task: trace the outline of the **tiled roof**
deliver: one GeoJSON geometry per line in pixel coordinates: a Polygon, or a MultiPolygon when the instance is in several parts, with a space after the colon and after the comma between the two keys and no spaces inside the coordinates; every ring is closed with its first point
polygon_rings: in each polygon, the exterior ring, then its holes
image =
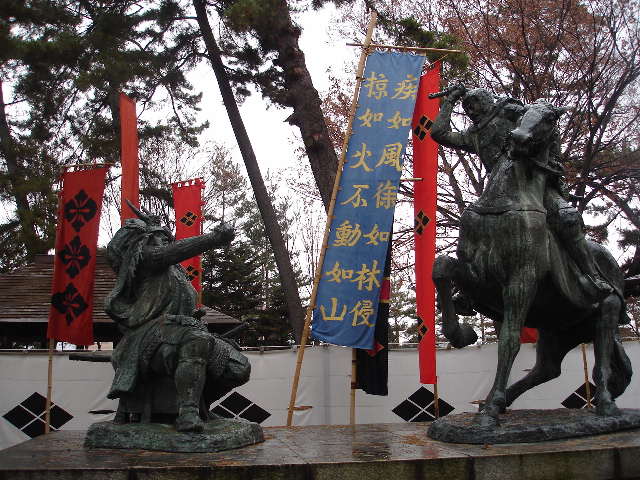
{"type": "MultiPolygon", "coordinates": [[[[53,275],[53,255],[38,255],[33,263],[25,265],[20,269],[10,273],[0,275],[0,322],[33,323],[46,323],[51,303],[51,283],[53,275]]],[[[105,298],[115,284],[115,275],[107,263],[103,256],[98,255],[96,259],[96,267],[94,289],[94,323],[114,323],[103,311],[105,298]]],[[[207,313],[204,318],[209,324],[225,324],[229,325],[241,323],[237,320],[206,306],[207,313]]]]}

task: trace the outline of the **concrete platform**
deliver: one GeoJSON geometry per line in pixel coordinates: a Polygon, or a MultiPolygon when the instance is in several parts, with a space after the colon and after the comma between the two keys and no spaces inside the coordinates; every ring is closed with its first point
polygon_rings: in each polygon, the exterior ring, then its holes
{"type": "Polygon", "coordinates": [[[222,479],[381,480],[423,479],[470,480],[501,479],[640,479],[640,430],[540,443],[489,445],[449,444],[429,439],[425,436],[428,424],[408,423],[347,426],[265,427],[265,442],[240,449],[216,453],[170,453],[135,450],[83,449],[84,431],[62,431],[40,437],[0,452],[0,479],[23,480],[49,479],[64,480],[188,480],[222,479]]]}

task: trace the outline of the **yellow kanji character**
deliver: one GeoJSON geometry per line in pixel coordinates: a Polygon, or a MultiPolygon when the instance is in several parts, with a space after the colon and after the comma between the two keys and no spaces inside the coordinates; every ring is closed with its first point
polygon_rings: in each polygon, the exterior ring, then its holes
{"type": "Polygon", "coordinates": [[[340,226],[336,228],[336,236],[332,246],[348,246],[350,247],[355,245],[361,237],[362,233],[361,229],[359,224],[351,225],[349,220],[345,220],[340,226]]]}
{"type": "Polygon", "coordinates": [[[398,172],[402,172],[401,160],[402,148],[402,144],[398,142],[398,143],[389,144],[385,145],[379,160],[375,167],[378,167],[382,165],[389,165],[394,167],[398,172]]]}
{"type": "Polygon", "coordinates": [[[373,328],[374,324],[369,322],[369,318],[374,314],[373,304],[371,300],[360,300],[349,313],[353,313],[352,326],[356,326],[365,325],[373,328]]]}
{"type": "Polygon", "coordinates": [[[354,208],[363,207],[367,207],[368,203],[366,199],[362,197],[362,190],[369,188],[369,185],[363,184],[365,185],[352,185],[356,190],[353,195],[343,202],[341,202],[341,205],[345,205],[350,202],[354,208]]]}
{"type": "Polygon", "coordinates": [[[411,99],[415,99],[418,88],[418,79],[413,75],[407,73],[407,78],[402,81],[397,83],[394,92],[392,99],[398,99],[402,100],[411,99]]]}
{"type": "Polygon", "coordinates": [[[334,265],[332,269],[328,271],[326,271],[324,275],[330,277],[327,281],[332,282],[341,283],[342,279],[350,280],[353,276],[354,271],[351,269],[342,269],[338,260],[334,265]]]}
{"type": "Polygon", "coordinates": [[[372,71],[370,77],[366,78],[364,86],[367,90],[367,97],[373,97],[379,100],[384,96],[388,95],[386,90],[387,88],[388,80],[384,74],[375,75],[377,74],[372,71]]]}
{"type": "Polygon", "coordinates": [[[389,240],[389,232],[383,232],[379,231],[378,224],[375,224],[369,233],[362,236],[369,239],[365,245],[372,245],[377,246],[381,242],[385,242],[389,240]]]}
{"type": "Polygon", "coordinates": [[[383,113],[376,113],[372,112],[370,108],[367,108],[365,112],[357,118],[362,121],[361,126],[368,127],[372,127],[374,122],[380,122],[383,118],[383,113]]]}
{"type": "Polygon", "coordinates": [[[341,283],[342,279],[342,270],[340,266],[339,262],[336,262],[333,268],[325,273],[325,276],[329,276],[330,277],[328,281],[328,282],[332,282],[341,283]]]}
{"type": "Polygon", "coordinates": [[[394,115],[386,121],[391,124],[387,128],[395,129],[399,129],[401,127],[409,127],[411,124],[411,117],[402,117],[399,111],[396,111],[394,115]]]}
{"type": "Polygon", "coordinates": [[[347,311],[347,305],[343,305],[341,312],[338,315],[338,299],[332,296],[331,301],[331,310],[330,315],[327,315],[325,309],[324,305],[320,305],[320,311],[323,321],[343,321],[345,315],[347,311]]]}
{"type": "Polygon", "coordinates": [[[362,269],[356,272],[357,276],[350,281],[357,283],[358,290],[367,289],[365,290],[371,291],[374,286],[380,287],[379,281],[376,276],[382,272],[377,268],[378,261],[374,260],[370,270],[366,264],[362,264],[362,269]]]}
{"type": "Polygon", "coordinates": [[[350,168],[355,168],[362,167],[367,172],[374,171],[366,164],[366,158],[372,156],[371,151],[367,150],[367,147],[365,143],[362,143],[362,148],[354,154],[353,153],[352,157],[360,158],[356,164],[350,166],[350,168]]]}
{"type": "Polygon", "coordinates": [[[376,208],[381,208],[389,209],[394,207],[396,198],[397,187],[392,184],[390,180],[387,180],[386,183],[379,183],[375,196],[376,202],[376,208]]]}

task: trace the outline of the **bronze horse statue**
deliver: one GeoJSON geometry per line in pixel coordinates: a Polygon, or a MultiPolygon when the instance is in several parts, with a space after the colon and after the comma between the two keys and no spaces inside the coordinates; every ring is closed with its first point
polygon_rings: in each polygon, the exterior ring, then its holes
{"type": "Polygon", "coordinates": [[[494,382],[477,420],[480,425],[498,425],[498,416],[527,390],[559,376],[562,360],[569,351],[581,343],[594,341],[595,361],[593,376],[597,389],[594,401],[597,414],[607,416],[620,414],[614,399],[622,394],[630,382],[632,372],[630,362],[617,338],[617,325],[627,321],[622,293],[624,282],[622,272],[611,254],[598,243],[588,242],[598,269],[613,289],[602,298],[597,298],[577,281],[579,274],[577,267],[548,226],[544,201],[550,173],[545,167],[549,162],[551,145],[557,140],[556,122],[564,110],[539,101],[528,106],[506,141],[507,145],[490,174],[485,190],[476,203],[468,207],[462,215],[456,258],[441,255],[434,263],[433,276],[443,320],[443,333],[455,348],[460,348],[475,343],[478,337],[469,325],[459,324],[452,294],[454,285],[472,300],[475,310],[496,321],[499,339],[497,371],[494,382]],[[514,360],[520,348],[520,333],[523,326],[537,328],[539,333],[536,364],[526,376],[507,388],[507,384],[514,360]]]}

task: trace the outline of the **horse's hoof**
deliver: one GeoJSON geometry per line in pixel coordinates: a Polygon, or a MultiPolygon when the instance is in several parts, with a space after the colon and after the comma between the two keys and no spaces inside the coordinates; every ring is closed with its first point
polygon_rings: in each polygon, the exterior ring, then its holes
{"type": "Polygon", "coordinates": [[[475,344],[479,338],[471,326],[466,324],[462,324],[456,329],[452,332],[445,332],[445,337],[450,341],[451,345],[455,348],[463,348],[469,345],[475,344]]]}
{"type": "Polygon", "coordinates": [[[456,315],[467,316],[475,316],[477,312],[473,308],[473,303],[469,297],[461,293],[458,293],[452,298],[455,309],[456,315]]]}
{"type": "Polygon", "coordinates": [[[600,416],[609,417],[614,416],[618,416],[622,413],[615,403],[615,402],[611,401],[605,402],[601,401],[597,403],[596,410],[596,414],[600,416]]]}
{"type": "Polygon", "coordinates": [[[474,420],[476,424],[481,427],[486,427],[490,428],[499,427],[500,423],[497,417],[492,416],[485,412],[481,412],[475,416],[474,420]]]}

